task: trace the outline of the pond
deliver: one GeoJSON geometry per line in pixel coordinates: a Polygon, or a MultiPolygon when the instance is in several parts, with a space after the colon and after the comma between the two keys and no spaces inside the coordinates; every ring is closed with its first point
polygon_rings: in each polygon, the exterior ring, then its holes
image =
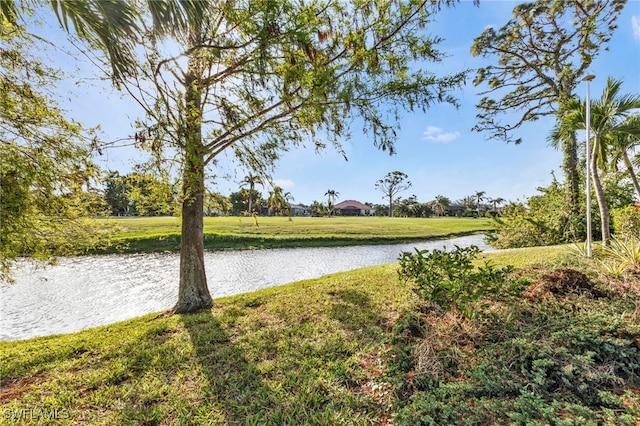
{"type": "MultiPolygon", "coordinates": [[[[105,255],[61,258],[56,265],[36,267],[30,263],[18,264],[15,271],[16,283],[9,285],[0,283],[0,340],[13,340],[79,331],[91,327],[109,324],[154,312],[170,309],[177,302],[179,255],[174,253],[157,254],[105,255]]],[[[476,245],[485,251],[490,250],[481,234],[452,239],[406,244],[320,248],[304,248],[205,252],[205,261],[209,288],[214,298],[242,293],[367,266],[395,262],[402,251],[411,251],[415,248],[428,249],[447,247],[476,245]]]]}

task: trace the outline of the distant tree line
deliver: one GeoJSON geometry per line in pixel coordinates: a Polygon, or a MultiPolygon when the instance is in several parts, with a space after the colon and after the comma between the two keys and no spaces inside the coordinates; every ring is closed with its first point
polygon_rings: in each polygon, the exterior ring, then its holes
{"type": "MultiPolygon", "coordinates": [[[[116,171],[103,173],[102,183],[103,191],[93,191],[94,205],[101,206],[98,210],[104,214],[115,216],[169,216],[179,214],[180,197],[178,181],[172,181],[167,175],[137,167],[133,172],[122,175],[116,171]]],[[[340,194],[337,190],[330,189],[325,192],[326,201],[315,200],[310,204],[298,204],[294,212],[292,207],[293,195],[277,185],[265,195],[255,187],[259,184],[263,186],[266,181],[249,174],[239,184],[238,190],[226,195],[208,189],[205,194],[204,211],[205,216],[250,216],[254,214],[264,216],[286,216],[305,215],[317,217],[328,217],[342,214],[340,210],[335,208],[337,198],[340,194]]],[[[460,217],[472,217],[495,216],[506,201],[502,198],[489,198],[484,191],[478,191],[454,202],[448,197],[440,195],[429,201],[419,201],[415,194],[405,198],[395,196],[400,192],[398,184],[408,187],[405,174],[394,172],[387,175],[388,180],[385,185],[396,185],[383,191],[386,198],[391,200],[390,204],[367,203],[372,209],[367,214],[380,216],[413,217],[451,216],[460,217]]]]}

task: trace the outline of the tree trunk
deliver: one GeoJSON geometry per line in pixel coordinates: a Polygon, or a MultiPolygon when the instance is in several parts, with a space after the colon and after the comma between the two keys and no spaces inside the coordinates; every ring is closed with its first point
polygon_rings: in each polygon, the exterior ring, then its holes
{"type": "Polygon", "coordinates": [[[212,307],[212,300],[207,283],[204,260],[203,231],[203,196],[199,194],[184,201],[182,207],[182,227],[180,261],[180,276],[178,301],[173,310],[176,314],[190,312],[212,307]]]}
{"type": "Polygon", "coordinates": [[[638,181],[637,177],[633,169],[633,166],[626,152],[623,153],[623,158],[625,165],[634,185],[636,192],[638,196],[640,200],[640,185],[638,181]]]}
{"type": "Polygon", "coordinates": [[[389,196],[389,217],[393,217],[392,196],[389,196]]]}
{"type": "Polygon", "coordinates": [[[580,220],[580,208],[579,204],[580,196],[579,176],[577,168],[578,164],[577,143],[575,135],[573,134],[562,139],[563,163],[562,167],[565,175],[566,205],[567,209],[565,213],[567,220],[566,233],[565,237],[581,238],[581,234],[578,230],[582,228],[578,224],[580,220]]]}
{"type": "Polygon", "coordinates": [[[591,169],[595,191],[601,218],[601,225],[602,245],[606,247],[609,246],[611,237],[610,232],[610,219],[609,210],[605,195],[600,179],[597,167],[597,153],[596,149],[598,140],[597,139],[592,153],[591,162],[591,169]]]}
{"type": "Polygon", "coordinates": [[[200,84],[197,59],[190,59],[185,80],[185,124],[182,130],[185,143],[184,150],[183,202],[182,207],[182,226],[180,260],[180,276],[178,302],[172,310],[176,313],[186,313],[212,307],[212,300],[207,284],[204,260],[203,225],[204,193],[204,161],[205,151],[202,141],[202,108],[200,84]]]}

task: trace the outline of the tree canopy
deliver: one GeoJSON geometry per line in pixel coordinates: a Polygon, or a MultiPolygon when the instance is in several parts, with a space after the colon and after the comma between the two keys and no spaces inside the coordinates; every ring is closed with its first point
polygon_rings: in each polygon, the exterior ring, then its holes
{"type": "MultiPolygon", "coordinates": [[[[220,153],[230,150],[252,171],[268,171],[281,152],[295,146],[309,143],[320,149],[331,146],[342,152],[341,144],[350,137],[351,127],[357,123],[379,149],[394,153],[395,129],[403,111],[425,110],[437,102],[457,103],[452,93],[463,83],[466,73],[462,71],[448,75],[435,75],[425,64],[442,61],[445,55],[436,48],[440,38],[426,35],[425,28],[440,7],[455,4],[452,0],[432,1],[403,0],[394,2],[342,1],[274,2],[266,0],[228,3],[157,0],[133,4],[92,0],[85,2],[51,2],[60,22],[101,51],[104,67],[114,81],[145,109],[144,125],[134,136],[139,145],[151,149],[160,156],[165,152],[178,153],[182,163],[182,227],[179,300],[174,311],[185,312],[211,306],[204,268],[202,230],[205,166],[213,164],[220,153]]],[[[3,6],[5,16],[15,16],[9,7],[3,6]]]]}
{"type": "Polygon", "coordinates": [[[518,5],[513,10],[513,18],[498,30],[492,27],[487,28],[474,42],[471,51],[474,56],[495,57],[497,62],[478,69],[473,84],[477,86],[485,83],[488,87],[477,106],[480,111],[478,115],[479,122],[474,126],[474,130],[489,132],[489,137],[517,143],[521,142],[521,138],[515,138],[512,132],[528,121],[535,121],[544,116],[556,114],[560,111],[560,104],[571,99],[575,88],[589,68],[593,60],[601,50],[605,50],[613,32],[617,28],[616,21],[627,0],[537,0],[518,5]],[[515,114],[516,120],[506,123],[500,120],[507,114],[515,114]]]}
{"type": "Polygon", "coordinates": [[[95,225],[85,217],[102,211],[93,183],[99,172],[91,161],[91,142],[79,124],[67,119],[49,91],[60,77],[60,72],[46,65],[32,53],[37,42],[19,27],[0,19],[0,134],[0,278],[10,278],[9,272],[11,261],[19,256],[29,256],[36,259],[48,260],[57,255],[78,253],[99,243],[102,233],[96,231],[95,225]]]}
{"type": "Polygon", "coordinates": [[[385,197],[388,198],[389,206],[389,217],[393,217],[393,201],[396,195],[401,192],[406,190],[412,186],[412,183],[406,179],[408,179],[408,175],[403,172],[398,171],[388,172],[383,179],[378,180],[375,184],[375,188],[384,194],[385,197]]]}
{"type": "MultiPolygon", "coordinates": [[[[604,49],[616,27],[616,21],[627,0],[537,0],[518,5],[513,9],[513,18],[498,30],[490,27],[474,40],[471,50],[472,55],[495,59],[494,63],[478,69],[473,83],[477,86],[485,84],[487,89],[481,93],[482,97],[478,104],[478,122],[472,129],[487,133],[489,137],[520,144],[521,140],[513,132],[525,124],[553,114],[560,121],[568,102],[574,97],[574,90],[598,53],[604,49]],[[508,113],[516,118],[504,120],[508,113]]],[[[567,223],[566,232],[576,235],[579,217],[579,182],[577,144],[574,133],[564,136],[561,145],[564,157],[562,166],[565,174],[566,203],[565,214],[567,223]]]]}

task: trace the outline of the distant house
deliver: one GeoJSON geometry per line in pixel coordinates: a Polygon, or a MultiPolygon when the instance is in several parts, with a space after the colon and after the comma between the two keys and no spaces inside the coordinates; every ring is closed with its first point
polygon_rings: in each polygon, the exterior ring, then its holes
{"type": "Polygon", "coordinates": [[[373,213],[373,208],[370,206],[359,202],[354,200],[346,200],[339,203],[334,206],[335,211],[344,216],[358,216],[369,215],[373,213]]]}
{"type": "MultiPolygon", "coordinates": [[[[462,205],[454,203],[449,203],[442,215],[449,216],[462,216],[467,208],[462,205]]],[[[432,210],[434,215],[438,215],[436,208],[437,200],[433,200],[426,203],[432,210]]]]}
{"type": "Polygon", "coordinates": [[[306,216],[310,215],[310,209],[302,205],[290,204],[291,214],[293,216],[306,216]]]}
{"type": "Polygon", "coordinates": [[[458,204],[454,203],[450,203],[448,209],[448,215],[453,216],[457,216],[461,215],[465,212],[466,208],[465,206],[458,204]]]}

